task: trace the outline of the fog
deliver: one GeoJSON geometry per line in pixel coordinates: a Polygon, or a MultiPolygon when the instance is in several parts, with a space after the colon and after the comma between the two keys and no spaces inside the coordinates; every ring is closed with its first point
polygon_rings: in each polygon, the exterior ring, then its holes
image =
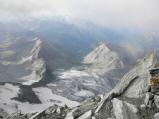
{"type": "Polygon", "coordinates": [[[128,27],[140,29],[147,29],[156,31],[159,29],[157,29],[159,25],[159,15],[158,13],[159,9],[158,4],[159,6],[159,1],[157,0],[0,0],[0,13],[1,21],[5,21],[15,19],[15,18],[20,19],[26,19],[29,17],[47,17],[49,16],[58,17],[58,16],[66,18],[74,22],[82,20],[83,21],[91,22],[102,26],[113,27],[128,27]]]}

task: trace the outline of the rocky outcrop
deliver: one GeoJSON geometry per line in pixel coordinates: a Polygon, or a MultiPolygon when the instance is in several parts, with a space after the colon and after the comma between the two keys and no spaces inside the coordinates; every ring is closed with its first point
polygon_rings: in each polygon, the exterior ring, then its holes
{"type": "Polygon", "coordinates": [[[69,108],[67,106],[63,107],[62,107],[55,105],[51,107],[50,107],[37,115],[34,117],[34,116],[31,118],[36,119],[63,119],[66,115],[69,108]]]}
{"type": "Polygon", "coordinates": [[[78,101],[81,102],[88,98],[93,97],[100,94],[104,95],[104,94],[108,93],[111,89],[115,87],[115,86],[119,80],[124,74],[122,71],[123,71],[123,64],[116,52],[111,51],[104,43],[100,45],[94,50],[84,57],[83,65],[81,65],[77,67],[73,67],[69,70],[57,70],[57,72],[54,72],[58,79],[54,82],[53,83],[57,85],[55,86],[49,86],[55,94],[59,94],[72,100],[78,101]]]}
{"type": "Polygon", "coordinates": [[[112,112],[113,110],[113,115],[115,118],[116,119],[140,119],[140,117],[138,113],[139,113],[139,112],[138,108],[134,105],[126,102],[127,101],[122,101],[116,98],[115,97],[112,101],[113,107],[112,112]]]}
{"type": "Polygon", "coordinates": [[[0,49],[0,82],[13,82],[20,83],[26,85],[30,85],[41,80],[46,70],[46,66],[44,60],[38,56],[42,46],[42,42],[41,40],[37,38],[31,39],[18,39],[18,38],[14,40],[9,40],[4,42],[0,42],[2,43],[0,49]],[[6,47],[2,47],[3,44],[6,47]]]}
{"type": "Polygon", "coordinates": [[[89,108],[90,109],[86,110],[80,115],[76,117],[72,116],[71,118],[77,118],[81,117],[86,118],[105,119],[152,119],[153,117],[157,118],[157,107],[158,101],[156,95],[147,92],[148,90],[148,80],[150,79],[149,70],[150,69],[154,67],[156,63],[156,57],[154,54],[150,54],[150,55],[143,59],[139,61],[139,63],[123,77],[117,86],[108,94],[102,99],[102,101],[97,104],[93,109],[89,108]],[[155,102],[156,104],[152,103],[155,102]],[[155,98],[152,97],[154,96],[155,98]]]}
{"type": "Polygon", "coordinates": [[[8,116],[8,114],[4,109],[0,109],[0,119],[2,119],[7,116],[8,116]]]}
{"type": "Polygon", "coordinates": [[[123,62],[122,62],[117,54],[117,53],[114,52],[109,49],[105,43],[104,43],[100,45],[91,52],[86,56],[84,58],[83,62],[84,64],[88,64],[90,65],[87,70],[93,72],[100,74],[103,74],[110,71],[114,69],[118,69],[123,67],[123,62]]]}
{"type": "Polygon", "coordinates": [[[101,97],[97,97],[90,99],[82,103],[83,104],[79,106],[71,109],[66,106],[64,107],[62,107],[55,105],[47,109],[41,113],[40,113],[35,117],[32,119],[76,119],[74,118],[79,119],[91,119],[94,111],[101,100],[101,97]]]}
{"type": "Polygon", "coordinates": [[[157,60],[155,54],[152,53],[145,58],[139,61],[137,65],[126,74],[112,91],[102,98],[103,97],[95,97],[84,102],[79,106],[72,108],[68,108],[67,106],[63,107],[62,107],[55,105],[47,109],[42,112],[36,114],[31,117],[27,118],[28,119],[52,119],[104,119],[154,119],[158,119],[159,103],[159,96],[149,91],[148,81],[151,79],[149,72],[150,69],[155,67],[156,62],[157,60]]]}
{"type": "MultiPolygon", "coordinates": [[[[113,104],[112,100],[115,98],[118,98],[131,104],[132,105],[136,106],[138,110],[139,105],[140,105],[143,103],[146,93],[148,86],[148,80],[150,79],[149,74],[149,69],[153,68],[155,66],[156,62],[156,57],[154,54],[150,54],[150,55],[142,60],[131,70],[122,78],[120,82],[105,98],[96,111],[96,115],[97,119],[103,119],[111,117],[114,118],[115,113],[114,111],[113,104]],[[105,113],[106,112],[108,113],[105,113]]],[[[137,113],[133,115],[139,117],[142,118],[140,114],[138,113],[137,113]]],[[[126,119],[124,118],[127,115],[122,115],[123,117],[122,119],[126,119]]],[[[122,108],[119,108],[123,111],[125,111],[121,109],[122,108]]],[[[120,102],[119,104],[121,104],[120,102]]],[[[131,119],[131,117],[129,118],[131,119]]],[[[117,117],[116,119],[118,119],[117,117]]],[[[122,118],[118,118],[120,119],[122,118]]],[[[127,119],[129,119],[128,117],[127,119]]]]}
{"type": "Polygon", "coordinates": [[[46,65],[43,59],[39,57],[39,53],[41,49],[42,45],[42,41],[39,39],[35,39],[35,43],[31,51],[30,50],[30,54],[26,57],[25,57],[18,63],[21,64],[29,64],[31,65],[27,66],[28,67],[26,68],[31,70],[31,74],[24,76],[18,79],[23,80],[24,80],[23,84],[26,85],[30,85],[36,82],[38,82],[43,79],[44,74],[46,70],[46,65]]]}

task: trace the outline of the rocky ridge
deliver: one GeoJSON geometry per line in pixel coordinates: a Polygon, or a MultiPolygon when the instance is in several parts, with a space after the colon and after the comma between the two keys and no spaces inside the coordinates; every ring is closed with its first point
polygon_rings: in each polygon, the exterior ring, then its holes
{"type": "Polygon", "coordinates": [[[116,52],[110,50],[106,44],[104,43],[101,44],[86,56],[84,58],[83,62],[84,64],[88,64],[89,66],[87,70],[87,71],[94,72],[101,75],[110,71],[114,69],[119,69],[123,67],[124,66],[122,61],[120,59],[116,52]]]}
{"type": "MultiPolygon", "coordinates": [[[[154,119],[158,119],[158,115],[159,108],[158,110],[159,105],[158,104],[159,100],[158,95],[152,94],[152,93],[148,91],[148,80],[151,78],[149,72],[150,69],[155,67],[155,65],[157,61],[155,54],[151,54],[145,58],[144,59],[139,61],[137,65],[132,69],[123,77],[119,83],[110,93],[103,97],[97,97],[90,99],[79,106],[71,109],[66,106],[67,107],[60,107],[54,108],[54,106],[51,107],[41,113],[37,114],[33,119],[36,119],[38,116],[38,119],[46,119],[46,117],[49,119],[102,119],[154,119]],[[57,117],[55,117],[55,116],[57,115],[61,115],[57,117]],[[51,109],[52,111],[47,111],[51,109]]],[[[18,118],[16,119],[20,119],[22,118],[18,118]]]]}
{"type": "Polygon", "coordinates": [[[51,87],[54,93],[58,92],[65,97],[67,97],[72,100],[76,100],[80,102],[81,102],[90,97],[97,96],[95,95],[108,93],[117,83],[122,75],[124,75],[123,70],[124,65],[123,64],[116,52],[115,52],[108,48],[107,44],[102,43],[96,48],[85,56],[83,60],[83,65],[76,67],[71,68],[70,70],[58,71],[56,71],[60,73],[57,73],[59,79],[53,83],[57,85],[51,87]]]}
{"type": "Polygon", "coordinates": [[[36,38],[30,40],[26,40],[18,39],[18,38],[14,40],[7,40],[3,42],[1,40],[0,53],[0,66],[1,66],[0,70],[1,82],[16,82],[26,85],[30,85],[36,82],[38,82],[42,79],[44,74],[46,70],[46,66],[44,60],[38,56],[42,45],[42,41],[40,39],[36,38]],[[23,47],[23,48],[20,47],[24,46],[23,47]],[[24,45],[25,43],[25,47],[24,45]]]}

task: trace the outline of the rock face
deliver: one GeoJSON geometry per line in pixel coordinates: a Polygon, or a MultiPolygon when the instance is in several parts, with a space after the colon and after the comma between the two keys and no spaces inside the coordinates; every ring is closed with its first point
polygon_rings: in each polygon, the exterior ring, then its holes
{"type": "MultiPolygon", "coordinates": [[[[147,119],[158,118],[159,104],[159,99],[157,95],[149,91],[149,87],[148,82],[151,77],[149,71],[152,68],[154,68],[157,61],[155,54],[152,53],[143,59],[139,61],[137,65],[132,68],[129,72],[125,74],[116,87],[103,97],[103,98],[98,96],[87,100],[80,105],[76,107],[72,108],[65,106],[60,106],[55,104],[46,109],[42,111],[28,114],[17,113],[9,114],[2,109],[0,114],[0,118],[11,119],[147,119]]],[[[84,58],[84,63],[89,66],[83,70],[76,71],[70,70],[70,72],[63,72],[58,76],[62,79],[62,82],[54,82],[57,86],[49,84],[47,88],[33,88],[35,93],[39,96],[41,100],[44,100],[42,96],[38,93],[50,90],[49,96],[53,96],[51,90],[55,91],[67,83],[66,89],[61,89],[66,91],[67,96],[72,96],[72,92],[75,91],[73,95],[75,100],[78,97],[86,96],[90,97],[94,96],[97,92],[107,91],[107,89],[103,89],[104,86],[110,85],[109,81],[98,76],[106,76],[112,72],[123,67],[123,64],[117,54],[109,49],[105,44],[102,44],[84,58]],[[68,87],[67,86],[75,86],[75,88],[68,87]],[[81,80],[81,76],[83,77],[81,80]]],[[[1,49],[0,62],[3,67],[9,67],[8,73],[11,73],[15,67],[19,67],[18,71],[23,69],[23,75],[21,73],[13,77],[13,81],[17,82],[17,81],[23,85],[31,85],[36,82],[43,80],[47,69],[47,67],[44,60],[39,57],[39,54],[42,44],[41,40],[35,39],[31,41],[20,41],[23,42],[27,42],[26,50],[28,54],[23,54],[24,51],[19,50],[15,48],[16,50],[12,52],[9,50],[16,46],[16,41],[12,42],[4,42],[3,46],[0,46],[1,49]],[[18,53],[18,57],[15,56],[13,61],[12,57],[18,53]],[[2,51],[5,49],[6,52],[2,51]],[[27,43],[30,42],[30,45],[27,43]]],[[[20,86],[15,87],[14,85],[6,84],[2,88],[10,89],[14,89],[13,94],[7,97],[9,102],[10,98],[19,94],[20,86]]],[[[13,101],[17,108],[19,108],[19,103],[13,100],[13,101]]],[[[2,93],[5,97],[5,89],[2,93]]],[[[46,96],[49,102],[50,97],[46,96]]],[[[0,104],[4,107],[6,105],[0,104]]],[[[16,73],[17,71],[13,72],[16,73]]]]}
{"type": "Polygon", "coordinates": [[[117,119],[140,119],[140,116],[138,115],[139,111],[136,106],[131,104],[124,101],[122,101],[118,99],[114,98],[112,101],[113,106],[113,110],[112,110],[114,113],[114,117],[117,119]]]}
{"type": "MultiPolygon", "coordinates": [[[[132,115],[138,117],[142,119],[143,118],[151,119],[152,118],[151,116],[147,116],[147,112],[154,114],[151,112],[147,111],[150,110],[146,108],[146,110],[142,111],[140,110],[139,106],[143,104],[144,103],[144,99],[147,91],[148,85],[148,80],[150,80],[149,71],[149,69],[153,68],[155,66],[156,62],[156,58],[154,54],[150,54],[150,55],[142,60],[131,70],[122,78],[120,83],[107,95],[99,107],[96,111],[97,117],[97,119],[102,119],[110,117],[114,117],[115,113],[113,110],[113,101],[111,101],[115,98],[117,98],[122,101],[126,101],[127,103],[127,104],[136,106],[136,110],[139,110],[140,113],[132,113],[130,117],[127,114],[130,114],[128,113],[124,113],[127,115],[122,114],[123,118],[121,119],[126,119],[123,117],[129,117],[128,119],[132,119],[132,115]],[[105,112],[110,112],[108,113],[103,113],[105,112]],[[109,105],[109,109],[108,107],[109,105]]],[[[120,108],[120,110],[124,111],[124,110],[120,108]]],[[[150,99],[149,97],[148,101],[150,99]]],[[[121,104],[120,102],[119,104],[121,104]]],[[[155,110],[154,111],[155,113],[155,110]]]]}
{"type": "Polygon", "coordinates": [[[61,119],[65,117],[66,115],[66,113],[68,109],[68,107],[62,107],[55,105],[51,107],[42,112],[33,118],[36,119],[61,119]]]}
{"type": "Polygon", "coordinates": [[[114,52],[109,49],[106,45],[106,43],[105,45],[104,43],[100,45],[85,57],[84,58],[83,64],[84,62],[84,64],[88,64],[91,66],[86,70],[90,71],[97,72],[95,73],[101,74],[105,73],[114,69],[117,69],[123,67],[123,63],[122,62],[117,54],[117,53],[114,52]]]}
{"type": "Polygon", "coordinates": [[[158,95],[153,94],[153,93],[148,91],[148,85],[147,81],[150,80],[149,71],[149,69],[155,67],[156,62],[156,58],[154,54],[152,54],[142,60],[131,70],[124,76],[116,87],[108,94],[103,98],[99,97],[96,97],[85,102],[80,105],[80,106],[72,108],[63,107],[63,108],[58,107],[54,106],[50,107],[48,112],[48,109],[36,115],[31,119],[36,119],[38,116],[38,119],[44,119],[44,115],[46,117],[50,115],[50,117],[54,117],[58,115],[59,117],[54,119],[59,119],[57,118],[64,119],[154,119],[158,119],[159,116],[158,111],[159,111],[158,104],[159,100],[158,95]],[[66,111],[61,111],[60,109],[64,109],[66,111]],[[55,111],[50,111],[50,108],[53,110],[55,111]]]}
{"type": "Polygon", "coordinates": [[[46,70],[45,62],[39,57],[39,53],[42,45],[42,41],[40,39],[36,38],[35,39],[27,40],[20,40],[18,39],[5,41],[1,41],[0,50],[0,82],[16,82],[26,85],[30,85],[41,80],[46,70]]]}
{"type": "Polygon", "coordinates": [[[83,64],[82,66],[77,67],[73,67],[73,68],[69,70],[65,70],[57,73],[59,79],[55,81],[56,86],[52,87],[50,87],[53,91],[55,93],[59,93],[65,97],[67,97],[72,100],[75,100],[80,102],[90,97],[97,96],[95,95],[108,93],[117,83],[122,75],[124,75],[123,70],[123,64],[118,55],[107,47],[106,44],[101,44],[94,50],[84,57],[83,64]]]}
{"type": "Polygon", "coordinates": [[[7,116],[8,116],[8,114],[5,110],[1,109],[0,110],[0,119],[2,119],[7,116]]]}
{"type": "Polygon", "coordinates": [[[96,55],[98,54],[98,61],[92,62],[92,66],[97,64],[101,62],[102,69],[99,68],[99,67],[92,70],[87,70],[92,68],[87,65],[87,63],[81,66],[84,69],[80,69],[79,67],[74,67],[68,70],[64,70],[56,74],[53,67],[55,66],[57,68],[59,64],[62,65],[63,59],[66,60],[65,55],[61,54],[53,47],[51,43],[49,44],[37,38],[24,39],[18,38],[13,39],[9,40],[0,41],[0,95],[0,107],[6,111],[9,114],[19,111],[23,113],[29,113],[40,112],[50,106],[50,105],[57,104],[61,106],[64,103],[71,107],[77,106],[81,102],[88,98],[96,96],[96,95],[108,93],[116,84],[120,78],[118,78],[117,74],[120,74],[117,68],[122,68],[118,65],[114,66],[115,63],[118,59],[117,54],[111,51],[103,44],[97,48],[96,55]],[[110,63],[109,67],[105,64],[108,64],[103,61],[105,60],[110,63]],[[99,71],[104,72],[99,75],[99,71]],[[106,69],[102,66],[103,65],[106,65],[106,69]],[[32,110],[28,109],[32,106],[32,110]]]}

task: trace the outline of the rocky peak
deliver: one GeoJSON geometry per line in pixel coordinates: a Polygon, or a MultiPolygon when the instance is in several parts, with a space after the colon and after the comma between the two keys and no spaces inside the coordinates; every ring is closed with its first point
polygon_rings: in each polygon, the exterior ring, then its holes
{"type": "Polygon", "coordinates": [[[105,117],[109,118],[122,119],[126,119],[124,118],[131,119],[145,119],[145,115],[149,115],[151,116],[147,116],[146,119],[152,119],[153,117],[153,115],[156,111],[156,107],[153,111],[149,112],[149,109],[146,109],[146,105],[143,105],[143,103],[145,99],[145,97],[149,97],[147,93],[148,87],[148,83],[151,77],[149,71],[150,69],[155,67],[156,61],[157,60],[155,54],[150,54],[145,58],[139,61],[137,65],[126,74],[124,76],[114,89],[106,96],[98,107],[96,111],[97,117],[97,119],[105,119],[105,117]],[[125,109],[129,110],[127,114],[127,112],[125,109]],[[144,107],[144,111],[142,110],[144,107]]]}
{"type": "Polygon", "coordinates": [[[88,64],[97,62],[99,60],[103,57],[104,59],[105,57],[103,56],[108,55],[106,54],[112,51],[106,46],[107,45],[103,43],[103,44],[100,45],[96,48],[90,53],[85,57],[84,58],[84,63],[88,64]]]}
{"type": "MultiPolygon", "coordinates": [[[[95,97],[84,102],[79,106],[72,108],[68,108],[67,106],[63,107],[57,106],[53,106],[49,108],[42,112],[35,115],[30,119],[44,119],[49,117],[59,119],[158,119],[159,117],[159,96],[149,91],[148,81],[151,79],[149,70],[155,67],[156,61],[157,60],[155,54],[151,54],[139,61],[137,65],[127,73],[124,76],[114,89],[104,97],[95,97]]],[[[30,118],[25,118],[28,119],[30,118]]]]}
{"type": "Polygon", "coordinates": [[[123,63],[120,59],[117,53],[113,51],[112,51],[108,48],[106,44],[105,45],[104,43],[100,45],[91,52],[86,56],[84,58],[83,62],[84,64],[88,64],[91,66],[88,69],[88,71],[93,72],[100,74],[103,74],[110,71],[114,69],[118,69],[123,67],[123,63]]]}
{"type": "Polygon", "coordinates": [[[42,41],[38,38],[32,38],[30,39],[16,39],[12,41],[1,42],[3,46],[4,45],[7,47],[0,47],[1,51],[0,52],[0,63],[2,69],[4,69],[0,71],[1,76],[1,80],[2,82],[4,78],[4,81],[13,82],[18,82],[26,85],[30,85],[41,80],[46,70],[46,66],[44,60],[38,56],[41,50],[42,45],[42,41]]]}
{"type": "Polygon", "coordinates": [[[95,50],[98,51],[102,51],[100,52],[105,51],[109,52],[110,50],[107,45],[106,43],[103,43],[99,45],[95,50]]]}

